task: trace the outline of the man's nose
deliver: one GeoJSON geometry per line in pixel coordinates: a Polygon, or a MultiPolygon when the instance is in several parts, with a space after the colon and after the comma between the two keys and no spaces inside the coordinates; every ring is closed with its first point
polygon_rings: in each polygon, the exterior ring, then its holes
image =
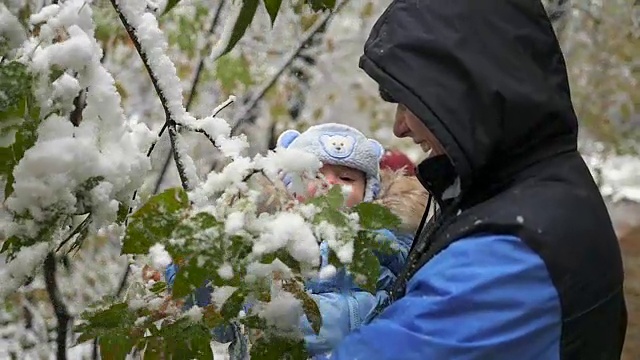
{"type": "Polygon", "coordinates": [[[397,110],[396,112],[394,125],[393,126],[393,132],[396,137],[401,138],[407,137],[408,135],[409,130],[406,124],[405,119],[401,111],[397,110]]]}

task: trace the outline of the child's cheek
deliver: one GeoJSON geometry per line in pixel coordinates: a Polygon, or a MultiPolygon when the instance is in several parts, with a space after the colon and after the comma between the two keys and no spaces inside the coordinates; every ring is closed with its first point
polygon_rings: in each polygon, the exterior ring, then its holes
{"type": "Polygon", "coordinates": [[[352,191],[349,195],[346,200],[346,206],[348,207],[352,207],[356,205],[361,202],[358,198],[357,194],[356,194],[352,191]]]}

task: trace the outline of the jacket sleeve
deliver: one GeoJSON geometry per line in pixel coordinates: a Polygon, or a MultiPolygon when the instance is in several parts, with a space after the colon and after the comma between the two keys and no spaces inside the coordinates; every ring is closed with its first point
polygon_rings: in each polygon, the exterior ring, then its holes
{"type": "Polygon", "coordinates": [[[377,241],[386,242],[390,244],[393,251],[390,253],[382,253],[376,252],[376,255],[380,263],[380,275],[377,282],[377,291],[384,291],[390,289],[398,275],[404,267],[413,238],[411,235],[398,233],[384,229],[378,231],[379,235],[377,241]]]}
{"type": "Polygon", "coordinates": [[[171,289],[175,280],[175,279],[177,272],[177,265],[174,263],[170,263],[165,270],[165,278],[167,285],[168,288],[171,289]]]}
{"type": "Polygon", "coordinates": [[[474,360],[489,359],[498,360],[559,359],[561,324],[561,313],[559,299],[543,261],[518,238],[510,236],[491,235],[462,239],[455,242],[420,269],[408,283],[406,295],[388,307],[370,323],[352,332],[328,355],[315,357],[334,359],[450,359],[474,360]]]}

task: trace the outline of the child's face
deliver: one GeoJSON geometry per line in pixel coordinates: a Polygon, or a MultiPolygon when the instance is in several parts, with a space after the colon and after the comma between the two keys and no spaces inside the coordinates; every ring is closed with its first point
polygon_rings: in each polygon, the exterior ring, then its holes
{"type": "MultiPolygon", "coordinates": [[[[365,186],[366,180],[364,172],[341,165],[335,165],[325,164],[320,168],[320,172],[325,178],[325,179],[331,186],[336,185],[349,186],[351,189],[346,199],[346,207],[352,207],[362,202],[364,198],[365,186]]],[[[318,184],[317,182],[313,182],[308,185],[308,194],[311,196],[315,196],[318,184]]]]}

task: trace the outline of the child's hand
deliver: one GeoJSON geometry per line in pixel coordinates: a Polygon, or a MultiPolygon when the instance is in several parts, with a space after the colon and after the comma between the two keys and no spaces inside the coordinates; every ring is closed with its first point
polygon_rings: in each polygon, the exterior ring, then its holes
{"type": "Polygon", "coordinates": [[[142,277],[144,282],[146,283],[152,280],[156,282],[160,281],[161,277],[161,273],[157,270],[148,265],[145,265],[142,270],[142,277]]]}

